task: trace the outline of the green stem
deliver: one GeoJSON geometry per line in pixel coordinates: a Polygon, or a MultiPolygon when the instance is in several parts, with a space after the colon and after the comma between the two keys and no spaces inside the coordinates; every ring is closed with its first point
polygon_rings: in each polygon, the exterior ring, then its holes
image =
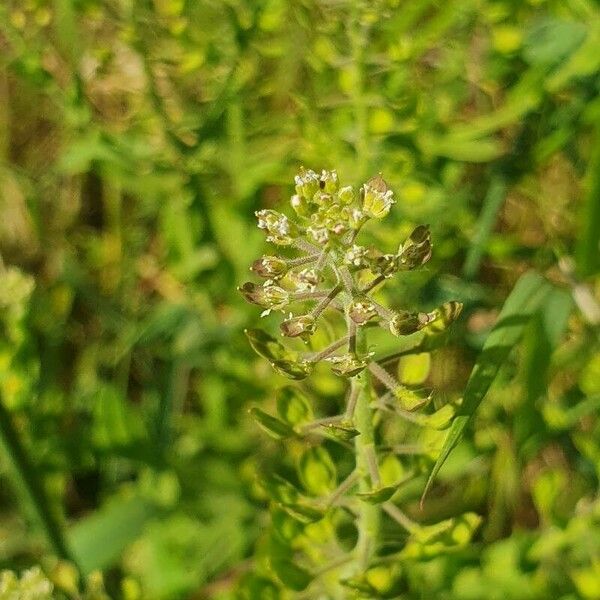
{"type": "Polygon", "coordinates": [[[51,502],[47,495],[41,482],[14,425],[12,417],[4,405],[3,401],[0,397],[0,444],[10,462],[18,488],[22,491],[33,518],[39,523],[52,550],[60,559],[75,563],[74,557],[69,549],[61,524],[51,509],[51,502]]]}
{"type": "MultiPolygon", "coordinates": [[[[367,492],[371,490],[371,484],[369,480],[370,466],[370,459],[374,451],[374,437],[373,414],[370,407],[371,397],[371,383],[369,374],[366,369],[361,375],[351,380],[351,385],[358,388],[358,393],[354,415],[354,424],[359,434],[355,439],[356,459],[356,466],[360,477],[359,486],[360,492],[367,492]]],[[[380,520],[380,507],[361,501],[359,508],[357,523],[359,535],[356,550],[356,560],[359,573],[365,572],[375,553],[379,536],[380,520]]],[[[359,352],[366,352],[367,345],[364,331],[359,328],[357,335],[357,344],[359,352]]]]}

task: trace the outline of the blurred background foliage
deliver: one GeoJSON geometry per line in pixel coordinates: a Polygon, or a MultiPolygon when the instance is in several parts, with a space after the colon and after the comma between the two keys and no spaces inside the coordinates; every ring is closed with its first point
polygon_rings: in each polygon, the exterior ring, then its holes
{"type": "MultiPolygon", "coordinates": [[[[264,246],[252,212],[287,201],[298,166],[338,169],[342,181],[357,183],[381,170],[399,200],[385,224],[371,233],[383,247],[395,248],[417,223],[430,223],[435,249],[427,270],[399,277],[385,291],[392,307],[432,307],[452,297],[466,304],[447,346],[434,353],[421,375],[441,398],[459,398],[477,354],[518,276],[531,267],[545,274],[556,289],[542,311],[534,317],[423,507],[418,504],[425,477],[405,489],[405,510],[418,522],[433,523],[472,510],[484,518],[472,544],[438,556],[411,559],[404,598],[492,599],[600,599],[600,339],[600,9],[594,0],[39,0],[4,0],[0,6],[0,415],[3,445],[0,457],[0,567],[19,571],[39,563],[67,593],[73,586],[72,560],[84,576],[101,569],[109,597],[126,599],[235,598],[236,582],[251,571],[266,519],[264,495],[254,481],[262,465],[282,460],[277,444],[265,441],[246,412],[251,405],[270,405],[282,379],[250,351],[242,332],[259,318],[234,290],[264,246]]],[[[340,393],[340,382],[324,373],[310,389],[326,406],[340,393]]],[[[254,581],[254,598],[272,597],[254,581]]]]}

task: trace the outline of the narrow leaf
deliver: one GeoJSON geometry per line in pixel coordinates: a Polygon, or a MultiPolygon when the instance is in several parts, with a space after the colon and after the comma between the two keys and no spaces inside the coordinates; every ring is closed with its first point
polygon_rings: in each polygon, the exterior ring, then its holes
{"type": "Polygon", "coordinates": [[[519,279],[500,312],[498,320],[487,339],[468,380],[462,403],[450,428],[439,456],[435,463],[424,490],[421,502],[422,502],[445,461],[458,443],[469,421],[488,391],[500,368],[511,350],[519,340],[529,319],[539,308],[553,287],[539,274],[532,271],[525,274],[519,279]]]}

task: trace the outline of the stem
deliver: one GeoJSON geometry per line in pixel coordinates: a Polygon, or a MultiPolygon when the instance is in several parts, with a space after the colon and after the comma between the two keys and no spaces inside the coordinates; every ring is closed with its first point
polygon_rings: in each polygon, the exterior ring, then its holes
{"type": "Polygon", "coordinates": [[[318,260],[319,256],[315,254],[310,254],[308,255],[291,259],[286,259],[286,264],[290,267],[295,267],[300,266],[314,262],[318,260]]]}
{"type": "Polygon", "coordinates": [[[403,528],[410,533],[415,533],[419,528],[418,524],[405,515],[396,505],[390,502],[388,502],[383,505],[383,510],[403,528]]]}
{"type": "Polygon", "coordinates": [[[358,474],[354,470],[338,487],[331,495],[328,500],[326,504],[327,508],[334,506],[338,499],[342,497],[358,480],[358,474]]]}
{"type": "Polygon", "coordinates": [[[382,367],[376,362],[371,362],[368,367],[369,371],[388,389],[393,393],[397,391],[402,387],[396,379],[382,367]]]}
{"type": "Polygon", "coordinates": [[[33,517],[39,523],[52,550],[59,558],[75,564],[75,560],[68,547],[61,524],[51,508],[52,502],[48,497],[27,452],[20,439],[13,422],[12,416],[5,407],[0,397],[0,445],[4,450],[10,462],[18,485],[25,496],[33,517]]]}
{"type": "Polygon", "coordinates": [[[310,361],[315,363],[320,361],[326,358],[330,355],[348,342],[348,337],[344,336],[323,349],[320,352],[316,353],[309,358],[310,361]]]}
{"type": "Polygon", "coordinates": [[[381,275],[379,275],[372,281],[364,287],[361,291],[362,294],[365,294],[371,291],[378,285],[384,281],[385,281],[385,276],[381,275]]]}
{"type": "Polygon", "coordinates": [[[333,288],[332,290],[328,290],[320,291],[321,290],[302,292],[295,292],[290,294],[290,298],[295,301],[316,300],[320,300],[326,298],[328,299],[328,303],[332,300],[328,296],[333,292],[333,288]]]}
{"type": "Polygon", "coordinates": [[[338,294],[342,290],[342,286],[338,284],[315,306],[311,312],[311,316],[312,316],[316,319],[338,294]]]}
{"type": "Polygon", "coordinates": [[[354,415],[358,397],[359,393],[359,389],[358,386],[351,386],[348,395],[346,405],[345,418],[349,420],[353,420],[354,415]]]}
{"type": "Polygon", "coordinates": [[[319,427],[323,425],[334,424],[343,421],[345,415],[338,415],[336,416],[326,417],[314,420],[302,426],[301,430],[303,433],[319,427]]]}
{"type": "MultiPolygon", "coordinates": [[[[359,484],[360,492],[368,492],[372,488],[369,482],[370,468],[374,446],[374,438],[373,415],[370,407],[371,395],[371,384],[369,375],[366,370],[359,376],[351,379],[351,385],[358,388],[358,393],[355,411],[354,424],[359,433],[355,440],[356,460],[356,466],[361,478],[359,484]]],[[[356,561],[357,571],[363,573],[368,567],[375,553],[378,542],[380,523],[380,507],[361,501],[359,508],[357,520],[357,526],[359,534],[356,550],[356,561]]],[[[357,342],[359,351],[366,352],[367,345],[365,332],[359,328],[357,335],[357,342]]]]}

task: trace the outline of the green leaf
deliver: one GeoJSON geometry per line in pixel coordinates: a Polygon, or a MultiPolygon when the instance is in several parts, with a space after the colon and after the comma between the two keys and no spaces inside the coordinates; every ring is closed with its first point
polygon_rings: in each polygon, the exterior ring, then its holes
{"type": "Polygon", "coordinates": [[[351,426],[346,426],[342,424],[330,423],[325,424],[321,425],[321,429],[328,433],[332,436],[339,440],[344,441],[349,441],[356,437],[359,433],[358,430],[351,426]]]}
{"type": "Polygon", "coordinates": [[[70,544],[79,566],[85,574],[110,567],[119,557],[125,548],[133,542],[140,536],[147,521],[156,514],[157,510],[154,505],[144,499],[136,496],[126,499],[115,499],[90,516],[83,519],[73,526],[69,533],[70,544]]]}
{"type": "Polygon", "coordinates": [[[327,494],[335,488],[337,480],[337,474],[335,465],[329,454],[325,448],[320,446],[307,449],[301,456],[298,463],[298,472],[300,480],[308,492],[318,496],[327,494]]]}
{"type": "Polygon", "coordinates": [[[436,476],[449,455],[458,443],[468,423],[487,393],[499,370],[511,350],[519,340],[527,323],[533,314],[538,310],[553,288],[540,274],[531,271],[524,274],[518,281],[507,299],[475,365],[468,380],[461,405],[447,435],[441,452],[435,463],[424,490],[422,500],[423,501],[436,476]]]}
{"type": "Polygon", "coordinates": [[[322,519],[325,514],[322,510],[315,508],[304,503],[298,503],[294,504],[283,504],[282,507],[289,515],[301,523],[308,524],[316,522],[322,519]]]}
{"type": "Polygon", "coordinates": [[[272,500],[284,504],[291,504],[296,502],[300,496],[300,492],[288,481],[282,477],[276,474],[272,474],[261,481],[261,485],[272,500]]]}
{"type": "Polygon", "coordinates": [[[503,204],[506,196],[506,186],[504,178],[497,176],[492,179],[483,203],[480,215],[474,230],[475,232],[468,251],[463,268],[463,274],[465,278],[470,279],[475,276],[477,272],[486,247],[487,242],[495,224],[498,212],[503,204]]]}
{"type": "Polygon", "coordinates": [[[313,411],[309,400],[305,394],[295,387],[287,386],[278,391],[277,400],[277,411],[282,420],[293,426],[310,421],[313,417],[313,411]]]}
{"type": "Polygon", "coordinates": [[[313,579],[312,575],[306,570],[287,559],[281,558],[275,558],[271,560],[271,567],[281,582],[289,588],[295,591],[300,592],[306,589],[313,579]]]}
{"type": "Polygon", "coordinates": [[[359,492],[355,495],[362,500],[368,503],[373,505],[380,504],[387,501],[392,497],[396,490],[396,486],[389,486],[366,492],[359,492]]]}
{"type": "Polygon", "coordinates": [[[286,423],[268,414],[260,409],[255,407],[249,410],[251,415],[265,432],[272,437],[279,440],[296,435],[291,427],[286,423]]]}
{"type": "Polygon", "coordinates": [[[253,349],[261,356],[267,359],[275,370],[282,375],[295,380],[300,380],[305,378],[312,372],[313,364],[307,361],[300,359],[298,353],[287,349],[284,345],[263,330],[257,329],[248,329],[245,332],[253,349]]]}

